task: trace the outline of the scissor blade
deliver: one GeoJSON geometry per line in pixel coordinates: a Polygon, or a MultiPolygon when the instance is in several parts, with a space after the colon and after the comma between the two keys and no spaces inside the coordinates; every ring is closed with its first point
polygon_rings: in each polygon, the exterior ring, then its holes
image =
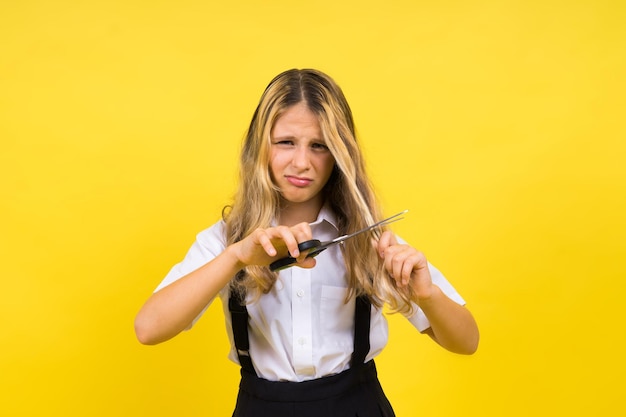
{"type": "MultiPolygon", "coordinates": [[[[306,257],[314,257],[329,247],[342,242],[345,240],[378,227],[403,219],[402,215],[409,211],[405,210],[386,219],[380,221],[372,225],[351,234],[338,237],[333,240],[322,243],[318,240],[311,240],[303,242],[298,245],[301,251],[309,251],[306,257]]],[[[272,263],[269,268],[273,271],[276,271],[290,267],[296,263],[296,259],[289,256],[288,257],[282,258],[272,263]]]]}
{"type": "Polygon", "coordinates": [[[392,223],[399,220],[403,219],[402,215],[408,212],[408,209],[398,213],[392,216],[387,218],[367,227],[360,230],[347,235],[344,235],[334,239],[330,243],[334,244],[339,243],[345,240],[353,237],[362,233],[369,231],[378,227],[392,223]]]}

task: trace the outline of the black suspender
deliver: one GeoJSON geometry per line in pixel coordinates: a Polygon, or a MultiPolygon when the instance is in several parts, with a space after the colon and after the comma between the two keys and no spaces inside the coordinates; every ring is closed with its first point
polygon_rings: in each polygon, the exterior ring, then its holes
{"type": "MultiPolygon", "coordinates": [[[[249,351],[248,318],[248,313],[245,304],[245,295],[234,289],[231,285],[229,300],[229,310],[231,314],[232,327],[235,346],[240,363],[243,370],[255,374],[249,351]]],[[[364,295],[356,298],[355,303],[355,316],[354,349],[351,359],[351,368],[355,368],[363,364],[370,349],[370,332],[371,304],[368,298],[364,295]]]]}
{"type": "Polygon", "coordinates": [[[364,364],[367,355],[370,349],[370,332],[371,304],[369,299],[366,295],[361,295],[355,299],[355,323],[354,346],[354,350],[351,359],[351,368],[355,368],[364,364]]]}
{"type": "Polygon", "coordinates": [[[232,327],[235,346],[240,364],[243,369],[244,370],[255,374],[250,355],[249,350],[248,319],[248,314],[245,302],[245,295],[231,286],[229,300],[229,310],[231,314],[232,327]]]}

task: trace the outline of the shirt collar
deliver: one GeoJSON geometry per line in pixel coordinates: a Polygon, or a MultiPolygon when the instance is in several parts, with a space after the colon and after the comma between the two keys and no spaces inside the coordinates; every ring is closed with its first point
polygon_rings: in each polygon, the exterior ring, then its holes
{"type": "Polygon", "coordinates": [[[337,221],[337,217],[336,215],[327,203],[325,203],[320,210],[316,220],[309,225],[314,226],[320,224],[324,222],[328,223],[332,226],[338,231],[337,221]]]}
{"type": "MultiPolygon", "coordinates": [[[[319,211],[317,218],[314,222],[310,223],[310,226],[314,226],[319,225],[325,222],[332,226],[335,230],[339,231],[337,224],[338,223],[336,214],[334,212],[326,202],[319,211]]],[[[278,224],[275,218],[271,223],[271,226],[274,227],[278,224]]]]}

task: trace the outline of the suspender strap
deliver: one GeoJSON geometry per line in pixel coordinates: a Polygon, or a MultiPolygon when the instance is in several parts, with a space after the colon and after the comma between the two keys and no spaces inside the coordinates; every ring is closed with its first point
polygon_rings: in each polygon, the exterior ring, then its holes
{"type": "MultiPolygon", "coordinates": [[[[229,310],[231,314],[232,327],[235,346],[241,367],[246,371],[256,375],[249,352],[248,317],[247,309],[244,302],[245,296],[238,291],[231,288],[229,299],[229,310]]],[[[355,368],[364,364],[367,355],[370,349],[370,332],[371,304],[367,296],[358,296],[355,301],[355,318],[354,349],[351,359],[351,368],[355,368]]]]}
{"type": "Polygon", "coordinates": [[[235,346],[240,364],[244,370],[256,375],[249,352],[248,319],[248,314],[245,302],[245,296],[233,288],[230,289],[229,304],[229,310],[231,314],[232,327],[235,346]]]}
{"type": "Polygon", "coordinates": [[[354,344],[354,350],[351,359],[351,368],[355,368],[364,364],[367,355],[370,349],[370,330],[371,308],[371,304],[367,296],[362,295],[356,298],[355,303],[355,321],[354,344]]]}

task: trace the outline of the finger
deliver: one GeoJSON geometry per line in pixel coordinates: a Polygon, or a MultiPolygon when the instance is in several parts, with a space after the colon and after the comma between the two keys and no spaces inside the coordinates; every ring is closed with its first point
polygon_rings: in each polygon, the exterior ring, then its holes
{"type": "MultiPolygon", "coordinates": [[[[290,229],[291,230],[298,243],[301,243],[312,239],[312,233],[310,225],[307,223],[300,223],[290,229]]],[[[298,255],[291,255],[297,258],[299,262],[306,258],[308,251],[300,252],[298,247],[298,255]]]]}
{"type": "Polygon", "coordinates": [[[262,229],[257,229],[254,235],[254,239],[264,250],[269,256],[273,257],[277,255],[277,251],[267,231],[262,229]]]}
{"type": "Polygon", "coordinates": [[[413,267],[413,274],[416,278],[418,280],[425,282],[433,282],[430,276],[430,272],[428,266],[428,262],[424,254],[418,251],[417,250],[414,256],[413,267]]]}
{"type": "Polygon", "coordinates": [[[404,260],[402,267],[401,276],[402,286],[407,286],[410,282],[414,269],[416,265],[417,259],[414,255],[410,255],[404,260]]]}
{"type": "Polygon", "coordinates": [[[381,236],[378,241],[378,245],[377,249],[380,257],[384,259],[386,249],[392,246],[398,244],[394,234],[389,231],[385,231],[381,236]]]}
{"type": "Polygon", "coordinates": [[[292,231],[289,227],[283,226],[277,226],[279,227],[273,228],[272,232],[275,236],[276,239],[280,239],[284,244],[289,252],[290,256],[295,257],[299,256],[298,242],[292,231]]]}
{"type": "Polygon", "coordinates": [[[398,283],[402,287],[408,285],[410,280],[414,265],[415,260],[413,257],[415,251],[411,248],[407,246],[401,246],[401,248],[394,258],[394,271],[395,277],[398,283]]]}
{"type": "Polygon", "coordinates": [[[301,260],[297,261],[296,266],[309,269],[314,267],[316,264],[316,259],[311,257],[305,257],[301,260]]]}
{"type": "Polygon", "coordinates": [[[397,280],[398,272],[396,268],[396,264],[399,260],[397,257],[398,250],[398,246],[388,246],[384,251],[382,255],[383,257],[384,266],[386,270],[394,280],[397,280]]]}
{"type": "Polygon", "coordinates": [[[311,228],[309,224],[305,222],[302,222],[290,228],[293,234],[297,237],[299,242],[300,241],[308,240],[311,238],[312,234],[311,228]]]}
{"type": "Polygon", "coordinates": [[[392,264],[393,276],[397,284],[401,287],[405,285],[403,278],[403,269],[405,261],[405,256],[401,253],[397,253],[394,257],[392,264]]]}
{"type": "Polygon", "coordinates": [[[411,247],[400,245],[395,245],[388,248],[385,252],[385,267],[398,286],[402,287],[408,284],[411,275],[412,266],[413,266],[409,259],[411,254],[411,247]]]}

